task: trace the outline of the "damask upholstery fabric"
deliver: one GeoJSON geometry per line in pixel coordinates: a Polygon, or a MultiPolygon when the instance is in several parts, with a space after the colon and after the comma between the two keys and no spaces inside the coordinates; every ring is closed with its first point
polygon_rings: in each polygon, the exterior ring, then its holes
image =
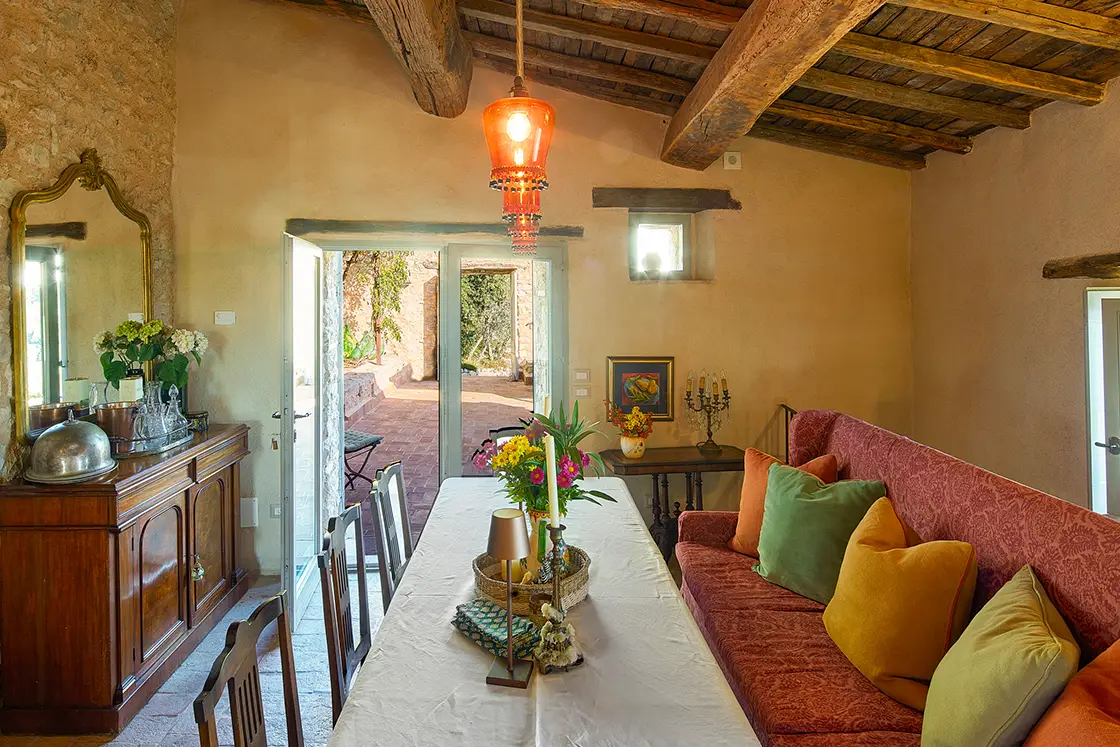
{"type": "Polygon", "coordinates": [[[955,541],[922,542],[897,516],[889,498],[881,498],[870,508],[849,541],[834,595],[822,617],[828,634],[850,661],[877,687],[900,702],[920,710],[924,709],[930,680],[939,662],[968,623],[977,570],[974,549],[966,543],[955,541]]]}
{"type": "Polygon", "coordinates": [[[769,747],[920,747],[920,735],[900,732],[862,732],[858,733],[808,734],[773,735],[768,742],[769,747]]]}
{"type": "MultiPolygon", "coordinates": [[[[769,582],[752,572],[753,558],[733,552],[710,552],[711,547],[689,542],[677,544],[677,556],[680,563],[689,568],[688,585],[697,601],[705,611],[744,610],[757,610],[823,612],[824,605],[769,582]]],[[[710,512],[689,512],[699,515],[710,512]]]]}
{"type": "Polygon", "coordinates": [[[1032,732],[1024,747],[1064,747],[1069,744],[1078,747],[1114,747],[1120,744],[1120,642],[1116,642],[1077,674],[1046,713],[1032,732]]]}
{"type": "MultiPolygon", "coordinates": [[[[738,520],[735,533],[729,542],[729,548],[740,553],[758,558],[758,543],[763,520],[770,465],[782,463],[779,459],[756,449],[746,449],[744,459],[744,469],[738,520]]],[[[827,484],[837,481],[838,462],[833,455],[823,455],[799,467],[827,484]]]]}
{"type": "Polygon", "coordinates": [[[790,464],[797,466],[825,453],[839,457],[842,479],[883,480],[899,516],[925,540],[961,540],[976,548],[979,569],[973,607],[974,614],[1024,565],[1030,565],[1074,634],[1087,662],[1120,638],[1120,566],[1115,549],[1120,546],[1120,523],[994,474],[906,438],[845,415],[827,411],[805,411],[793,418],[790,434],[790,464]]]}

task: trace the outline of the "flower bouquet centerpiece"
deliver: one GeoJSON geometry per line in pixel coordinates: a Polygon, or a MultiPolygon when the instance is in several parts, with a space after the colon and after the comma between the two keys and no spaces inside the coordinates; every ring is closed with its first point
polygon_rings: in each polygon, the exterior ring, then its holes
{"type": "Polygon", "coordinates": [[[100,332],[94,339],[94,349],[99,355],[104,377],[119,392],[122,379],[143,375],[143,364],[152,363],[155,380],[161,383],[165,393],[172,385],[178,388],[184,409],[186,405],[186,391],[191,360],[198,366],[209,344],[205,335],[200,332],[184,329],[174,329],[157,318],[148,322],[124,321],[113,330],[100,332]]]}
{"type": "Polygon", "coordinates": [[[601,474],[604,469],[600,455],[582,450],[579,445],[586,438],[596,433],[592,426],[581,419],[577,403],[569,416],[563,405],[546,415],[538,414],[524,424],[524,433],[498,445],[488,440],[474,456],[474,465],[480,469],[490,468],[501,483],[504,492],[512,503],[523,505],[531,523],[530,557],[522,561],[520,580],[535,584],[548,583],[551,579],[550,552],[547,547],[549,506],[545,436],[550,435],[554,439],[556,460],[555,467],[559,516],[566,516],[573,502],[584,501],[599,505],[601,501],[616,502],[613,497],[601,491],[587,488],[580,483],[584,478],[601,474]]]}
{"type": "Polygon", "coordinates": [[[652,414],[643,411],[635,405],[629,413],[624,413],[621,408],[606,400],[608,420],[620,430],[620,447],[624,455],[628,458],[641,458],[645,451],[645,442],[652,431],[652,414]]]}

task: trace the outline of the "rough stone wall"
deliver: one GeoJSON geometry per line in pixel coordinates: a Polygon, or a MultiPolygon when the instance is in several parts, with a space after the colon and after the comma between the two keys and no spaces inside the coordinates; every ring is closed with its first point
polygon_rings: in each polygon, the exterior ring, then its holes
{"type": "Polygon", "coordinates": [[[341,394],[341,379],[343,375],[341,356],[342,327],[339,323],[342,300],[342,253],[334,251],[323,252],[322,325],[322,336],[323,366],[321,387],[322,447],[321,460],[322,478],[322,526],[326,528],[326,522],[343,509],[341,427],[344,405],[341,394]]]}
{"type": "MultiPolygon", "coordinates": [[[[7,146],[0,154],[0,234],[7,238],[9,227],[7,208],[17,191],[49,187],[68,164],[76,162],[81,151],[94,146],[132,206],[146,214],[152,224],[155,314],[163,319],[172,319],[172,227],[171,182],[176,112],[175,81],[175,33],[180,0],[54,0],[47,2],[0,0],[0,122],[7,128],[7,146]]],[[[10,329],[10,254],[5,251],[0,259],[0,439],[10,442],[12,425],[12,355],[10,329]]]]}
{"type": "Polygon", "coordinates": [[[410,364],[413,380],[436,378],[437,369],[439,310],[439,260],[437,252],[416,251],[408,259],[410,283],[402,295],[401,312],[398,319],[402,334],[401,342],[391,342],[389,347],[390,352],[410,364]]]}

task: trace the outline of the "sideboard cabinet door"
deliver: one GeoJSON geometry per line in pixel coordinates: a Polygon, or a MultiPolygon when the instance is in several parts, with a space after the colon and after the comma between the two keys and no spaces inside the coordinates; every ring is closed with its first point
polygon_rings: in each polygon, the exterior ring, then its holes
{"type": "Polygon", "coordinates": [[[187,603],[185,583],[187,572],[187,502],[189,493],[185,492],[139,518],[133,529],[135,539],[134,562],[137,594],[135,609],[137,613],[135,647],[136,671],[140,677],[149,666],[159,662],[166,651],[176,646],[187,634],[187,603]]]}
{"type": "Polygon", "coordinates": [[[229,467],[204,480],[192,488],[190,494],[190,536],[189,549],[190,557],[188,578],[189,606],[192,626],[202,619],[223,597],[230,586],[233,567],[232,549],[234,482],[234,469],[229,467]]]}

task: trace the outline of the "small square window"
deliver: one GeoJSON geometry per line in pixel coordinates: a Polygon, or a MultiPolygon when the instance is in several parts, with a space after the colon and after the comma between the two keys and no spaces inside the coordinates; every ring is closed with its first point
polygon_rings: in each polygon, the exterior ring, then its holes
{"type": "Polygon", "coordinates": [[[629,271],[631,280],[671,280],[692,279],[691,239],[691,216],[687,214],[668,214],[630,213],[629,271]]]}

